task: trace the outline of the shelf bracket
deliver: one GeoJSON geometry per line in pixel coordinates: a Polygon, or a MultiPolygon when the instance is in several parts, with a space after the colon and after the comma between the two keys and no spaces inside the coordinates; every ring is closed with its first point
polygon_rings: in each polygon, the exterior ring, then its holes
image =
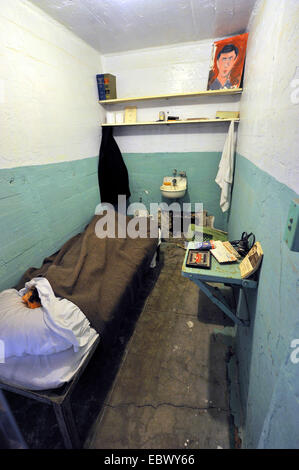
{"type": "Polygon", "coordinates": [[[246,307],[248,316],[248,320],[239,319],[238,314],[243,294],[243,286],[237,286],[239,289],[239,295],[238,302],[236,310],[233,310],[229,305],[224,297],[218,288],[210,285],[198,279],[192,278],[193,282],[205,293],[212,302],[216,305],[236,324],[242,326],[249,326],[250,323],[249,318],[248,306],[246,300],[246,307]]]}

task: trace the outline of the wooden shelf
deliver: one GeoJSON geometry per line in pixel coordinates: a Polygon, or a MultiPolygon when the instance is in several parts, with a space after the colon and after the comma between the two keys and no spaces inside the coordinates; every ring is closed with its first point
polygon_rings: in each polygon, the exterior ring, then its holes
{"type": "Polygon", "coordinates": [[[110,104],[116,104],[137,101],[151,100],[164,99],[168,99],[182,97],[186,97],[209,96],[215,96],[232,95],[242,93],[242,88],[237,88],[233,89],[209,90],[204,91],[184,93],[180,93],[160,95],[146,96],[141,97],[121,98],[106,100],[102,100],[98,102],[103,105],[110,104]]]}
{"type": "Polygon", "coordinates": [[[223,119],[217,118],[219,119],[203,119],[189,120],[167,121],[161,121],[147,122],[125,123],[111,123],[113,124],[103,123],[100,125],[103,127],[114,127],[133,126],[137,126],[158,125],[174,125],[185,124],[206,123],[216,123],[229,122],[233,121],[238,123],[240,119],[223,119]]]}

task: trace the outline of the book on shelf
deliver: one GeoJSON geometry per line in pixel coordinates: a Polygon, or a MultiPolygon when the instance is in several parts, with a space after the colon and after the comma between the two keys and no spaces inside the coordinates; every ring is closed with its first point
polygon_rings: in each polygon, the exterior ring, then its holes
{"type": "Polygon", "coordinates": [[[112,99],[116,99],[117,98],[116,87],[116,78],[114,75],[110,74],[98,74],[96,75],[98,91],[99,99],[100,101],[112,99]]]}
{"type": "Polygon", "coordinates": [[[223,119],[239,119],[240,117],[240,112],[238,111],[217,111],[216,114],[216,118],[223,119]]]}
{"type": "Polygon", "coordinates": [[[137,107],[135,106],[127,106],[125,109],[125,123],[136,123],[137,121],[137,107]]]}

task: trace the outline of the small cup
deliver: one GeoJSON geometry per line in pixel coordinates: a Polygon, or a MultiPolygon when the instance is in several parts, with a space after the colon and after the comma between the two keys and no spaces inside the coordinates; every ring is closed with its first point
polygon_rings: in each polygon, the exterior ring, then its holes
{"type": "Polygon", "coordinates": [[[115,113],[113,112],[107,112],[106,115],[106,120],[107,124],[114,124],[115,122],[115,113]]]}
{"type": "Polygon", "coordinates": [[[123,112],[116,112],[116,116],[115,119],[116,123],[123,123],[124,117],[123,112]]]}

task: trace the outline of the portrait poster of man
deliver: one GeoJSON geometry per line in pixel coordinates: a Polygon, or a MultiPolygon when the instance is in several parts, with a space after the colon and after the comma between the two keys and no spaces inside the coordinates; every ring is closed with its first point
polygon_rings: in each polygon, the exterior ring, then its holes
{"type": "Polygon", "coordinates": [[[215,90],[236,88],[240,87],[245,59],[247,42],[248,38],[248,33],[243,33],[245,34],[238,35],[214,42],[208,82],[207,90],[215,90]]]}

